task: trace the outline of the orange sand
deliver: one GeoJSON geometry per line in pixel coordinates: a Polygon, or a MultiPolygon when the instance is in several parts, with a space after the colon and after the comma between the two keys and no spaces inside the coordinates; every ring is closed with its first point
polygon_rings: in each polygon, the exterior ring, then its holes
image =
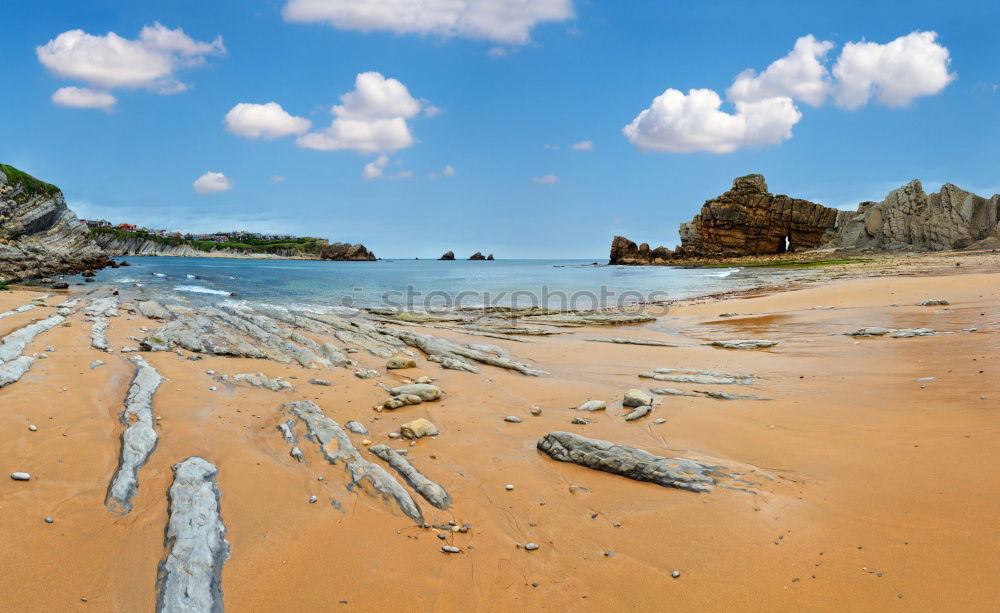
{"type": "MultiPolygon", "coordinates": [[[[226,608],[232,611],[369,610],[416,611],[607,610],[768,611],[997,611],[1000,564],[1000,424],[996,410],[1000,394],[1000,272],[966,269],[949,276],[839,281],[798,290],[676,307],[653,324],[624,328],[568,328],[567,334],[520,343],[431,331],[459,341],[496,344],[554,375],[536,379],[485,366],[478,377],[419,359],[417,368],[362,381],[341,367],[317,372],[266,361],[213,358],[191,361],[171,353],[141,354],[168,379],[154,398],[160,443],[139,475],[139,492],[128,517],[113,516],[104,506],[105,489],[117,464],[120,409],[133,369],[126,355],[92,350],[81,314],[32,342],[26,354],[56,348],[18,383],[0,390],[0,470],[31,472],[31,483],[0,479],[0,607],[5,611],[148,611],[155,605],[156,565],[162,557],[171,464],[198,454],[218,465],[222,512],[233,552],[222,573],[226,608]],[[301,442],[308,463],[296,463],[277,431],[281,403],[312,398],[339,424],[355,418],[369,427],[372,441],[406,446],[385,436],[409,419],[428,417],[443,433],[410,449],[412,463],[449,490],[456,504],[447,512],[422,504],[427,522],[472,523],[472,530],[440,540],[374,496],[346,492],[343,468],[325,463],[312,443],[301,442]],[[761,479],[758,495],[726,489],[696,495],[553,461],[534,449],[537,438],[553,430],[569,430],[662,454],[708,459],[732,466],[751,465],[775,480],[761,479]],[[624,390],[657,386],[748,393],[775,399],[759,401],[662,396],[651,417],[628,424],[618,416],[624,390]],[[754,386],[700,386],[641,380],[636,374],[659,366],[755,373],[762,377],[754,386]],[[387,397],[377,386],[423,375],[439,378],[444,400],[380,413],[371,409],[387,397]],[[904,339],[855,339],[841,334],[863,326],[926,327],[948,331],[979,325],[979,332],[904,339]],[[213,381],[206,370],[298,376],[292,391],[276,392],[213,381]],[[705,340],[762,337],[782,341],[773,351],[732,351],[704,346],[705,340]],[[609,409],[587,426],[572,425],[573,407],[588,399],[608,400],[609,409]],[[622,336],[684,343],[678,348],[590,343],[584,338],[622,336]],[[929,297],[947,298],[951,307],[911,306],[929,297]],[[314,375],[334,381],[332,388],[308,385],[314,375]],[[445,543],[465,549],[460,556],[440,553],[445,543]],[[516,547],[531,540],[542,546],[532,553],[516,547]],[[501,421],[506,414],[522,417],[520,425],[501,421]],[[545,410],[538,418],[528,414],[534,404],[545,410]],[[109,363],[91,372],[94,358],[109,363]],[[727,311],[751,314],[719,319],[727,311]]],[[[110,320],[109,341],[115,350],[156,322],[123,316],[110,320]]],[[[1,336],[52,310],[38,309],[0,320],[1,336]]],[[[0,312],[30,302],[31,293],[0,291],[0,312]]],[[[368,367],[382,367],[383,361],[361,352],[352,355],[368,367]]]]}

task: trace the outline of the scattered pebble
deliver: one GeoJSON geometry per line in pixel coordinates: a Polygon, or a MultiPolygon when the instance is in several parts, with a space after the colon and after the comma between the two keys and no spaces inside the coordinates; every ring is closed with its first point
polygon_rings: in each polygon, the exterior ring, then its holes
{"type": "Polygon", "coordinates": [[[535,543],[527,543],[524,547],[525,550],[530,551],[537,550],[539,547],[539,545],[535,543]]]}
{"type": "Polygon", "coordinates": [[[313,503],[317,502],[317,496],[314,495],[309,498],[309,503],[313,503]]]}
{"type": "Polygon", "coordinates": [[[31,479],[30,473],[24,472],[13,472],[11,475],[11,479],[18,481],[27,481],[31,479]]]}
{"type": "Polygon", "coordinates": [[[513,423],[520,423],[523,421],[519,418],[511,415],[504,418],[505,423],[506,422],[513,423]]]}
{"type": "Polygon", "coordinates": [[[441,547],[441,551],[445,553],[450,553],[452,554],[457,553],[461,553],[461,549],[454,546],[446,545],[441,547]]]}
{"type": "Polygon", "coordinates": [[[37,431],[37,427],[34,425],[29,425],[28,427],[29,431],[33,431],[31,432],[37,431]]]}
{"type": "Polygon", "coordinates": [[[667,419],[661,418],[660,418],[653,421],[654,424],[662,424],[667,423],[667,419]]]}
{"type": "Polygon", "coordinates": [[[54,523],[54,519],[52,517],[46,516],[44,519],[45,522],[50,524],[54,523]]]}
{"type": "Polygon", "coordinates": [[[215,386],[211,386],[209,389],[209,391],[217,391],[217,387],[215,386]]]}
{"type": "Polygon", "coordinates": [[[672,570],[671,576],[674,578],[678,578],[681,576],[681,572],[678,570],[674,570],[673,572],[672,570]]]}
{"type": "Polygon", "coordinates": [[[530,410],[530,414],[534,416],[538,416],[542,414],[542,410],[541,408],[537,406],[533,406],[530,410]]]}
{"type": "Polygon", "coordinates": [[[510,484],[507,484],[505,487],[506,490],[510,491],[514,489],[514,485],[510,484]]]}

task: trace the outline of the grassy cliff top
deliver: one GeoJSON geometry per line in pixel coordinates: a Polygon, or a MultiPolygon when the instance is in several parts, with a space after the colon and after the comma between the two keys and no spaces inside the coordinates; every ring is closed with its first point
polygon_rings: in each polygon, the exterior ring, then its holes
{"type": "Polygon", "coordinates": [[[206,241],[173,237],[165,237],[141,231],[130,231],[119,228],[90,228],[91,235],[110,234],[120,241],[136,238],[173,246],[187,245],[195,249],[208,252],[226,249],[231,249],[245,251],[252,253],[275,253],[293,250],[303,255],[319,255],[323,245],[327,244],[327,240],[311,237],[302,237],[293,239],[269,241],[265,240],[249,240],[245,242],[222,242],[206,241]]]}
{"type": "Polygon", "coordinates": [[[29,195],[39,195],[48,197],[52,197],[61,192],[60,189],[54,185],[42,181],[31,175],[9,165],[4,164],[0,164],[0,169],[7,177],[8,183],[12,185],[17,184],[21,184],[25,192],[29,195]]]}

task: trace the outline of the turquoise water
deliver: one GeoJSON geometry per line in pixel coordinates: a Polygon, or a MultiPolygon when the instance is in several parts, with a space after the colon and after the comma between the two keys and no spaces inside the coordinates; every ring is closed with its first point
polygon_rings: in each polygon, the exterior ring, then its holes
{"type": "Polygon", "coordinates": [[[671,300],[770,283],[794,277],[796,272],[755,269],[702,269],[593,265],[602,260],[507,260],[485,261],[389,260],[370,262],[350,262],[159,257],[126,257],[131,266],[100,271],[96,280],[129,288],[163,291],[197,302],[240,301],[315,308],[388,306],[413,310],[481,306],[538,306],[586,309],[671,300]]]}

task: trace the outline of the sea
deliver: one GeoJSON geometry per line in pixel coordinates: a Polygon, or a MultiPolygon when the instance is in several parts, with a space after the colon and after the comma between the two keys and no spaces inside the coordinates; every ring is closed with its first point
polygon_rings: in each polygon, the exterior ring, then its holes
{"type": "MultiPolygon", "coordinates": [[[[392,309],[433,312],[490,307],[540,307],[562,310],[584,310],[628,307],[639,304],[653,304],[783,282],[801,276],[803,272],[787,269],[741,268],[692,268],[661,266],[624,266],[603,264],[600,259],[500,259],[492,261],[386,260],[359,262],[165,257],[119,257],[130,265],[98,271],[95,281],[152,296],[167,295],[195,303],[226,303],[267,304],[291,308],[326,310],[345,308],[392,309]]],[[[83,282],[78,276],[70,282],[83,282]]]]}

